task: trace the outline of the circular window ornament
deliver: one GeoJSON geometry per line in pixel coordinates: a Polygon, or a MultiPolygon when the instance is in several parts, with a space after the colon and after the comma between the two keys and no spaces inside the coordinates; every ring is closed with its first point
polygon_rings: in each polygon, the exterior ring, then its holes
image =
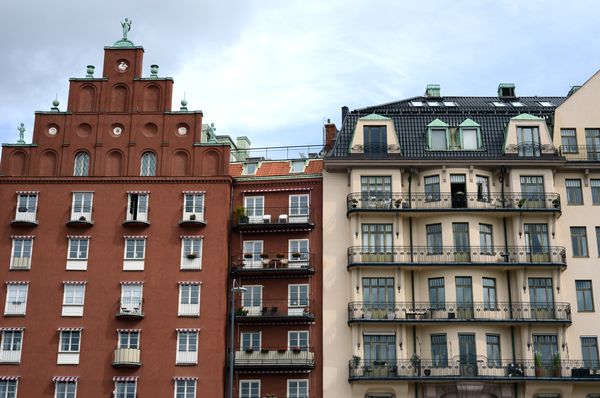
{"type": "Polygon", "coordinates": [[[128,69],[129,66],[127,62],[123,60],[121,60],[117,65],[117,70],[121,73],[125,73],[128,69]]]}
{"type": "Polygon", "coordinates": [[[58,132],[58,129],[55,127],[53,126],[48,129],[48,135],[52,136],[56,136],[58,132]]]}
{"type": "Polygon", "coordinates": [[[115,136],[119,136],[122,134],[122,130],[123,131],[121,127],[117,126],[116,125],[113,129],[113,133],[115,136]]]}
{"type": "Polygon", "coordinates": [[[187,127],[183,126],[179,126],[181,127],[178,127],[177,131],[180,136],[185,136],[188,132],[188,131],[187,127]]]}

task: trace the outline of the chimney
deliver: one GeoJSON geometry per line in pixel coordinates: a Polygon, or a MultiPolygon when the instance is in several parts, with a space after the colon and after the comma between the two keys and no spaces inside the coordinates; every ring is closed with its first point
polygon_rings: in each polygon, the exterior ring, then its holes
{"type": "Polygon", "coordinates": [[[438,84],[428,84],[426,87],[425,97],[432,98],[437,98],[441,97],[441,92],[440,85],[438,84]]]}
{"type": "Polygon", "coordinates": [[[341,110],[342,114],[341,124],[343,125],[344,122],[349,112],[349,108],[346,106],[342,106],[341,110]]]}
{"type": "Polygon", "coordinates": [[[572,86],[567,95],[567,97],[569,97],[571,96],[581,88],[581,86],[579,85],[574,85],[576,86],[572,86]]]}
{"type": "Polygon", "coordinates": [[[514,98],[516,97],[515,90],[515,84],[513,83],[500,83],[498,86],[498,91],[497,91],[499,99],[500,98],[514,98]]]}
{"type": "MultiPolygon", "coordinates": [[[[324,127],[325,136],[324,139],[324,149],[323,147],[324,152],[326,152],[332,149],[335,138],[337,134],[337,129],[334,123],[331,123],[330,119],[328,119],[327,122],[324,127]]],[[[345,107],[347,111],[348,108],[343,106],[342,111],[343,111],[345,107]]]]}

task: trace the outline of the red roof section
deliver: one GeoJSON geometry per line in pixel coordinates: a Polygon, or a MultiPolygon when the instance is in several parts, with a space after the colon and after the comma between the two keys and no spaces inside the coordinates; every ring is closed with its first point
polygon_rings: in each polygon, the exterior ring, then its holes
{"type": "MultiPolygon", "coordinates": [[[[323,169],[323,159],[308,159],[304,172],[300,173],[290,173],[291,161],[287,160],[283,161],[265,161],[259,162],[259,166],[254,177],[288,176],[295,176],[305,174],[321,174],[323,169]]],[[[242,177],[243,167],[243,163],[230,163],[229,170],[232,177],[242,177]]]]}

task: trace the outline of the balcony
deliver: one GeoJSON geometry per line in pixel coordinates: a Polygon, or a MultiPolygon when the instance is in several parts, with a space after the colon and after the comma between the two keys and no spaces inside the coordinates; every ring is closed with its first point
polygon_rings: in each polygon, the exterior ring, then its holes
{"type": "Polygon", "coordinates": [[[7,300],[5,304],[5,308],[4,313],[5,316],[25,316],[26,312],[26,301],[9,301],[7,300]]]}
{"type": "Polygon", "coordinates": [[[123,222],[123,226],[130,227],[139,227],[141,228],[148,227],[150,224],[148,220],[148,212],[136,212],[132,213],[132,212],[126,210],[126,216],[123,222]]]}
{"type": "Polygon", "coordinates": [[[252,276],[283,275],[290,276],[305,276],[314,274],[314,253],[286,252],[271,252],[269,253],[254,253],[238,254],[233,256],[232,273],[241,275],[252,276]]]}
{"type": "Polygon", "coordinates": [[[141,351],[140,349],[132,348],[118,348],[114,350],[114,354],[113,367],[141,367],[141,362],[140,357],[141,351]]]}
{"type": "Polygon", "coordinates": [[[13,364],[15,364],[20,363],[21,359],[21,350],[6,350],[2,349],[1,351],[0,349],[0,363],[13,364]]]}
{"type": "Polygon", "coordinates": [[[523,266],[540,268],[557,267],[562,269],[566,268],[566,253],[564,247],[538,247],[528,248],[524,246],[509,246],[507,251],[503,246],[486,247],[474,246],[467,248],[458,248],[451,246],[428,247],[416,246],[412,248],[405,246],[375,247],[354,246],[348,248],[348,268],[359,266],[424,266],[443,267],[461,265],[470,266],[498,267],[503,269],[523,266]]]}
{"type": "Polygon", "coordinates": [[[419,302],[413,303],[409,302],[379,303],[353,302],[348,304],[348,323],[411,323],[415,324],[468,322],[503,323],[512,323],[571,324],[571,308],[569,303],[537,304],[500,302],[493,304],[478,302],[468,303],[447,302],[433,305],[427,302],[419,302]]]}
{"type": "Polygon", "coordinates": [[[447,360],[441,359],[436,360],[415,358],[407,360],[387,360],[366,362],[357,358],[349,362],[349,381],[374,380],[388,381],[395,380],[407,380],[423,382],[440,381],[475,380],[487,380],[516,382],[521,381],[553,381],[564,382],[579,381],[583,382],[600,381],[600,368],[597,362],[592,362],[577,360],[560,360],[555,363],[543,363],[537,367],[532,360],[490,360],[482,356],[467,358],[457,356],[447,360]]]}
{"type": "Polygon", "coordinates": [[[65,224],[68,226],[84,228],[92,227],[94,223],[91,217],[91,212],[87,213],[76,213],[72,212],[70,220],[65,224]]]}
{"type": "Polygon", "coordinates": [[[267,207],[258,209],[245,209],[245,214],[236,215],[234,229],[239,231],[256,232],[298,231],[306,231],[314,229],[314,224],[312,208],[267,207]]]}
{"type": "Polygon", "coordinates": [[[119,308],[115,316],[118,318],[129,319],[139,319],[144,318],[144,314],[142,310],[142,302],[136,303],[120,303],[119,308]]]}
{"type": "Polygon", "coordinates": [[[29,270],[31,266],[31,257],[27,256],[28,257],[11,257],[10,270],[29,270]]]}
{"type": "Polygon", "coordinates": [[[314,360],[314,353],[310,347],[309,348],[297,349],[281,348],[283,349],[273,349],[265,348],[258,350],[249,349],[244,351],[235,351],[235,362],[234,366],[236,370],[264,370],[266,369],[307,370],[313,369],[315,365],[314,360]]]}
{"type": "Polygon", "coordinates": [[[30,227],[34,227],[38,225],[38,222],[36,218],[36,211],[31,211],[26,207],[18,207],[16,212],[15,219],[11,221],[11,225],[13,226],[30,227]]]}
{"type": "Polygon", "coordinates": [[[503,193],[498,192],[490,193],[450,193],[446,192],[433,194],[417,193],[391,193],[384,195],[380,194],[373,196],[362,193],[352,193],[347,196],[347,214],[355,212],[393,213],[398,212],[502,212],[561,212],[560,194],[554,193],[541,194],[503,193]]]}
{"type": "Polygon", "coordinates": [[[192,213],[184,212],[182,219],[178,222],[181,227],[187,227],[192,228],[197,227],[197,228],[206,226],[206,222],[204,218],[204,213],[192,213]]]}
{"type": "Polygon", "coordinates": [[[560,155],[565,157],[567,161],[586,162],[600,162],[600,146],[561,146],[559,149],[560,155]]]}
{"type": "Polygon", "coordinates": [[[314,304],[312,300],[301,299],[297,301],[286,300],[275,300],[263,301],[252,306],[246,305],[239,306],[236,311],[235,318],[237,323],[271,323],[302,322],[314,322],[315,318],[314,311],[314,304]]]}

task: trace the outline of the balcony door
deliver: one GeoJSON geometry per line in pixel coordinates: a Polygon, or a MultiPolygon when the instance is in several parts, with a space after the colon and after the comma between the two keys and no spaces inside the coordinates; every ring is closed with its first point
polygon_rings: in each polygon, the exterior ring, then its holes
{"type": "Polygon", "coordinates": [[[262,223],[264,214],[264,196],[248,196],[244,198],[245,215],[247,216],[250,223],[262,223]]]}
{"type": "Polygon", "coordinates": [[[396,360],[396,340],[395,335],[391,334],[388,335],[384,334],[379,335],[375,334],[363,334],[364,348],[365,375],[373,377],[389,377],[391,368],[395,366],[396,360]]]}
{"type": "Polygon", "coordinates": [[[587,159],[590,160],[596,160],[594,161],[600,160],[600,129],[586,129],[585,134],[586,132],[587,159]]]}
{"type": "Polygon", "coordinates": [[[552,283],[552,278],[529,278],[528,282],[531,308],[531,317],[535,319],[550,319],[554,318],[554,303],[552,283]]]}
{"type": "Polygon", "coordinates": [[[532,262],[550,262],[549,244],[548,229],[547,224],[525,224],[525,240],[527,257],[527,261],[532,262]]]}
{"type": "Polygon", "coordinates": [[[361,193],[362,207],[381,208],[391,208],[391,176],[361,176],[361,193]]]}
{"type": "Polygon", "coordinates": [[[452,204],[452,208],[466,208],[468,205],[466,193],[467,193],[466,186],[466,175],[462,174],[451,174],[450,176],[452,204]]]}
{"type": "Polygon", "coordinates": [[[477,376],[477,360],[475,338],[475,334],[459,334],[459,351],[460,371],[460,375],[463,376],[470,377],[477,376]]]}
{"type": "Polygon", "coordinates": [[[530,127],[518,127],[517,135],[518,149],[519,156],[534,157],[532,156],[538,157],[541,155],[541,151],[540,138],[539,130],[537,126],[532,126],[530,127]]]}
{"type": "Polygon", "coordinates": [[[453,231],[454,249],[454,262],[470,262],[470,250],[469,227],[469,223],[453,223],[452,226],[453,231]]]}
{"type": "Polygon", "coordinates": [[[364,315],[366,319],[394,319],[394,310],[395,306],[394,299],[394,278],[362,278],[364,315]]]}
{"type": "Polygon", "coordinates": [[[545,192],[543,176],[520,176],[521,192],[523,202],[519,201],[521,207],[530,208],[539,208],[545,206],[545,192]]]}
{"type": "Polygon", "coordinates": [[[252,316],[257,316],[261,314],[262,302],[262,286],[255,285],[253,286],[244,286],[247,290],[242,293],[242,304],[243,310],[247,311],[247,315],[252,316]]]}
{"type": "Polygon", "coordinates": [[[473,304],[472,281],[472,277],[455,277],[456,288],[457,310],[457,314],[458,318],[463,319],[471,319],[474,315],[473,304]]]}
{"type": "Polygon", "coordinates": [[[363,262],[390,262],[393,260],[392,249],[392,224],[361,224],[363,250],[362,248],[363,258],[363,262]]]}
{"type": "Polygon", "coordinates": [[[262,264],[260,255],[262,254],[263,250],[263,241],[244,241],[243,244],[244,264],[244,268],[261,268],[262,264]]]}
{"type": "Polygon", "coordinates": [[[364,126],[364,152],[365,156],[371,156],[375,157],[383,155],[387,153],[387,131],[386,126],[364,126]]]}
{"type": "Polygon", "coordinates": [[[558,350],[557,335],[551,334],[547,335],[533,335],[534,349],[534,355],[537,354],[541,356],[542,367],[549,368],[553,366],[553,361],[554,357],[558,354],[558,350]]]}

